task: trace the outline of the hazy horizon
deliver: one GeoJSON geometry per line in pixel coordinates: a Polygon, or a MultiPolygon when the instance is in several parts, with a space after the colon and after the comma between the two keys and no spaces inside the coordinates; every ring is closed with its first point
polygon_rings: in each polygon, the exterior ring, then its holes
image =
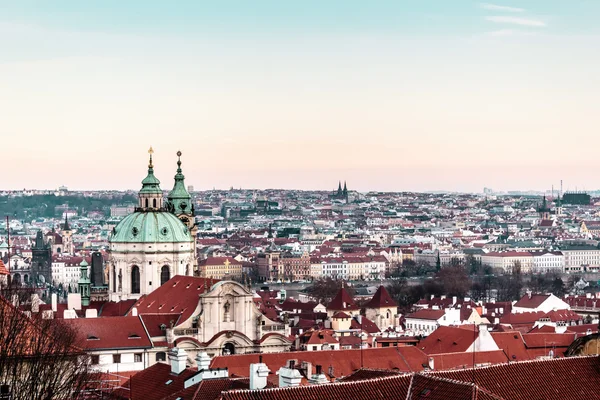
{"type": "Polygon", "coordinates": [[[171,189],[177,150],[181,150],[186,183],[198,190],[235,187],[334,190],[341,179],[353,190],[481,192],[485,186],[497,190],[558,190],[562,178],[565,190],[596,190],[600,161],[596,153],[600,115],[596,110],[600,94],[600,53],[600,29],[595,22],[600,2],[551,0],[509,1],[362,1],[298,2],[225,0],[221,2],[183,1],[172,3],[157,1],[0,1],[0,88],[0,114],[4,164],[3,189],[54,189],[62,185],[83,190],[137,190],[146,173],[148,146],[154,146],[156,173],[164,190],[171,189]]]}

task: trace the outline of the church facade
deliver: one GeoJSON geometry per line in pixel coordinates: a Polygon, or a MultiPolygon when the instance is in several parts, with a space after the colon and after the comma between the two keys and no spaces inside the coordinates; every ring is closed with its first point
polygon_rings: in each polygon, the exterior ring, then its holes
{"type": "Polygon", "coordinates": [[[152,158],[153,150],[149,149],[149,162],[147,175],[142,182],[142,187],[138,194],[138,205],[133,213],[124,218],[113,230],[109,240],[109,255],[106,266],[106,272],[109,289],[109,298],[114,301],[139,298],[143,295],[150,293],[176,275],[193,276],[195,267],[195,240],[193,236],[193,210],[191,197],[185,188],[180,159],[179,157],[175,185],[168,198],[164,199],[159,180],[155,176],[152,158]]]}

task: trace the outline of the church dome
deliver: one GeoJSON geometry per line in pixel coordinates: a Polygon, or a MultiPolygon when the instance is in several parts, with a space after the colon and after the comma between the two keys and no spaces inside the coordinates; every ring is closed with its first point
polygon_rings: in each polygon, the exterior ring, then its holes
{"type": "Polygon", "coordinates": [[[110,243],[189,243],[194,241],[187,227],[174,215],[165,211],[153,211],[139,212],[139,211],[125,217],[114,229],[110,239],[110,243]]]}

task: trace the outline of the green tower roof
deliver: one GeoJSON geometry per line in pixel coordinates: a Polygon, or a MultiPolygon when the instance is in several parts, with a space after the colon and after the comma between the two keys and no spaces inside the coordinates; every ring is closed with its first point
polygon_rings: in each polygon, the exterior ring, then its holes
{"type": "Polygon", "coordinates": [[[181,151],[178,151],[177,154],[178,158],[177,165],[178,165],[177,172],[174,178],[174,186],[168,196],[168,200],[173,206],[173,212],[177,213],[184,212],[189,212],[191,203],[191,196],[187,190],[184,181],[185,177],[182,173],[181,164],[181,151]]]}
{"type": "Polygon", "coordinates": [[[154,149],[150,148],[149,153],[150,154],[149,159],[148,172],[147,176],[143,179],[142,184],[142,188],[139,193],[152,194],[162,194],[162,190],[160,188],[160,182],[154,175],[152,159],[153,150],[154,149]]]}

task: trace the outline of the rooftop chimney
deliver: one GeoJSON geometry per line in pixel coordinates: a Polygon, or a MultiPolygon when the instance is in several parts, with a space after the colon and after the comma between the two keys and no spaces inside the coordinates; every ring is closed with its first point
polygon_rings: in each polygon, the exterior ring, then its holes
{"type": "Polygon", "coordinates": [[[295,361],[290,360],[290,368],[285,367],[280,368],[278,372],[279,374],[279,387],[292,387],[299,386],[302,380],[302,376],[298,370],[294,368],[295,366],[295,361]]]}
{"type": "Polygon", "coordinates": [[[429,357],[428,360],[428,365],[430,370],[434,370],[434,361],[433,357],[429,357]]]}
{"type": "Polygon", "coordinates": [[[198,371],[204,370],[208,370],[210,367],[211,357],[205,352],[199,352],[196,357],[196,360],[198,371]]]}
{"type": "Polygon", "coordinates": [[[267,378],[269,374],[270,370],[268,369],[267,365],[262,362],[262,356],[259,356],[259,363],[255,364],[250,364],[249,385],[249,389],[252,390],[264,389],[267,385],[267,378]]]}
{"type": "Polygon", "coordinates": [[[38,313],[39,311],[40,298],[39,297],[37,293],[33,293],[31,296],[31,309],[32,313],[38,313]]]}
{"type": "Polygon", "coordinates": [[[186,369],[187,354],[184,350],[180,348],[174,347],[169,353],[169,360],[171,367],[171,373],[178,375],[186,369]]]}
{"type": "Polygon", "coordinates": [[[329,381],[324,373],[323,373],[321,365],[316,365],[316,370],[315,374],[312,374],[309,379],[309,383],[317,385],[318,384],[324,384],[329,383],[329,381]]]}
{"type": "Polygon", "coordinates": [[[302,361],[301,365],[301,369],[305,372],[305,375],[307,379],[310,379],[313,373],[312,368],[312,362],[302,361]]]}
{"type": "Polygon", "coordinates": [[[57,294],[52,292],[51,299],[52,312],[57,312],[57,294]]]}

